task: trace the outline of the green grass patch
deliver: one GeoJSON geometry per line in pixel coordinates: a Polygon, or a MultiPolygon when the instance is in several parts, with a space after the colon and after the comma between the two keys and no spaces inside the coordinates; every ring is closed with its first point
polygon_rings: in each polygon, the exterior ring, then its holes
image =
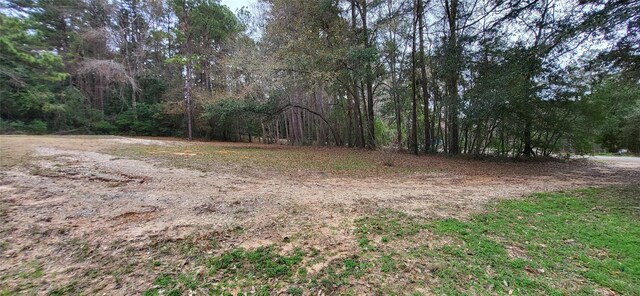
{"type": "Polygon", "coordinates": [[[210,273],[220,272],[228,276],[235,277],[242,276],[247,277],[266,278],[289,277],[293,274],[293,267],[299,264],[303,259],[305,254],[301,250],[297,249],[287,257],[279,254],[274,251],[273,247],[260,247],[255,250],[249,251],[242,249],[236,249],[212,259],[209,263],[210,273]]]}
{"type": "Polygon", "coordinates": [[[483,294],[489,291],[500,293],[563,295],[569,294],[596,295],[599,288],[627,295],[640,295],[640,212],[637,207],[640,203],[640,191],[638,187],[630,188],[591,189],[568,193],[551,193],[537,194],[524,200],[502,201],[484,214],[475,216],[469,221],[445,220],[434,223],[430,228],[441,237],[455,238],[463,243],[446,245],[431,251],[430,256],[440,262],[441,266],[436,272],[441,284],[435,291],[445,294],[483,294]]]}
{"type": "MultiPolygon", "coordinates": [[[[186,273],[175,275],[163,274],[157,277],[154,283],[154,288],[144,292],[150,296],[160,292],[164,295],[181,295],[187,291],[206,291],[210,294],[226,294],[233,289],[239,289],[248,291],[256,286],[261,286],[259,290],[268,295],[271,288],[268,284],[270,279],[288,280],[295,274],[306,254],[297,248],[289,254],[282,255],[272,247],[261,247],[254,250],[247,250],[240,248],[231,250],[220,255],[208,259],[206,263],[207,272],[197,273],[186,273]]],[[[292,290],[297,292],[297,287],[292,290]]]]}
{"type": "Polygon", "coordinates": [[[378,293],[387,294],[421,294],[425,292],[441,295],[598,295],[604,293],[615,293],[625,295],[640,295],[640,187],[636,186],[537,194],[524,199],[503,201],[493,204],[483,213],[464,221],[453,219],[430,220],[391,210],[382,210],[355,221],[354,241],[361,246],[356,253],[329,260],[321,270],[311,269],[329,255],[312,250],[305,251],[298,249],[283,253],[275,246],[259,248],[251,250],[234,249],[206,259],[197,272],[159,275],[146,295],[186,295],[191,291],[225,295],[238,291],[260,295],[279,294],[300,295],[317,294],[321,291],[326,294],[351,295],[378,293]]]}
{"type": "Polygon", "coordinates": [[[416,234],[427,227],[426,221],[408,215],[404,213],[387,209],[377,211],[375,214],[355,220],[356,228],[355,232],[360,246],[362,250],[374,250],[377,248],[371,244],[378,239],[382,243],[388,243],[396,240],[405,238],[416,234]]]}
{"type": "Polygon", "coordinates": [[[75,295],[80,294],[76,286],[78,284],[75,282],[71,282],[71,283],[64,285],[59,286],[50,291],[47,295],[52,296],[75,295]]]}

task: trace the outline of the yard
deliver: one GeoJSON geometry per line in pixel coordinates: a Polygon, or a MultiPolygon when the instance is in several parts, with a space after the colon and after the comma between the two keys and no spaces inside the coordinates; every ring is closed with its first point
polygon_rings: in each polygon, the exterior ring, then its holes
{"type": "Polygon", "coordinates": [[[182,295],[199,294],[382,295],[529,294],[640,295],[640,164],[632,158],[619,159],[515,162],[504,160],[483,161],[441,156],[423,156],[341,148],[304,147],[214,142],[189,142],[167,139],[112,137],[0,136],[0,295],[29,294],[182,295]]]}

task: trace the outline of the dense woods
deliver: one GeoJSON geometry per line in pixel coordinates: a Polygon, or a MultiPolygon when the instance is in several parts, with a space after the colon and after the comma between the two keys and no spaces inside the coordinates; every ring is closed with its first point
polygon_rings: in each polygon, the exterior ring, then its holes
{"type": "Polygon", "coordinates": [[[599,147],[614,153],[623,148],[640,153],[640,1],[606,0],[430,0],[263,0],[251,7],[233,12],[215,0],[40,0],[36,1],[0,0],[0,133],[116,134],[165,136],[302,145],[330,145],[367,148],[392,147],[419,153],[519,156],[545,156],[555,153],[588,153],[599,147]]]}

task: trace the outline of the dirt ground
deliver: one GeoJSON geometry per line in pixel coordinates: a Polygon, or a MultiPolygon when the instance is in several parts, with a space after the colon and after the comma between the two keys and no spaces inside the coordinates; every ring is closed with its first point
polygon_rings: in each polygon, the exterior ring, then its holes
{"type": "MultiPolygon", "coordinates": [[[[463,218],[482,209],[487,202],[502,198],[515,198],[533,192],[564,190],[575,188],[640,182],[640,162],[608,159],[561,162],[529,162],[525,163],[474,161],[434,156],[397,155],[398,162],[416,167],[426,166],[438,169],[397,174],[379,174],[355,177],[316,170],[279,170],[255,164],[233,165],[211,162],[208,170],[172,166],[162,160],[151,157],[135,157],[113,151],[130,147],[165,147],[189,157],[193,145],[204,145],[270,149],[282,155],[295,151],[313,153],[315,148],[267,147],[263,145],[215,143],[190,143],[169,140],[107,137],[0,136],[0,286],[0,290],[46,293],[73,284],[76,290],[87,294],[126,295],[140,293],[149,287],[155,275],[153,270],[143,270],[145,258],[164,242],[207,234],[217,235],[218,251],[239,246],[247,248],[280,243],[284,249],[300,245],[307,245],[336,256],[358,247],[351,232],[353,219],[382,208],[388,208],[431,218],[450,217],[463,218]],[[23,286],[26,278],[30,278],[30,286],[23,286]],[[115,272],[121,268],[129,268],[128,272],[115,272]]],[[[346,149],[322,149],[326,155],[345,153],[346,149]]],[[[379,152],[361,151],[373,159],[385,157],[379,152]]]]}

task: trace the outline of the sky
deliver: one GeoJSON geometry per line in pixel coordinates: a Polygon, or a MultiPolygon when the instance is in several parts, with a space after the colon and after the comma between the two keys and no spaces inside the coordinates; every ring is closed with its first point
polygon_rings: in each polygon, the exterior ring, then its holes
{"type": "Polygon", "coordinates": [[[258,0],[222,0],[220,3],[229,7],[231,11],[235,13],[237,9],[239,9],[244,6],[250,7],[251,5],[257,1],[258,0]]]}

